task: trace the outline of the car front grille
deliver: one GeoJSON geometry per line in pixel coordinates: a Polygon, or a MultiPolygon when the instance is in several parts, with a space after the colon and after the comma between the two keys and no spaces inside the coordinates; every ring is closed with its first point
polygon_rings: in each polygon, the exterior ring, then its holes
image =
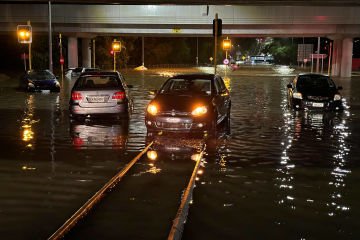
{"type": "Polygon", "coordinates": [[[166,129],[170,129],[177,130],[186,129],[186,130],[191,128],[192,124],[193,123],[177,123],[161,122],[156,122],[156,127],[166,129]]]}
{"type": "Polygon", "coordinates": [[[316,101],[328,101],[329,99],[329,97],[317,96],[307,96],[308,101],[309,100],[316,101]]]}

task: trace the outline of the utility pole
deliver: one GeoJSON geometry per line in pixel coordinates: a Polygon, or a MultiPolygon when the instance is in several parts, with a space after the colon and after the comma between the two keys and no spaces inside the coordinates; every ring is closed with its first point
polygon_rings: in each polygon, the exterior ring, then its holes
{"type": "Polygon", "coordinates": [[[214,39],[214,74],[218,73],[217,72],[216,66],[217,62],[217,44],[218,28],[218,13],[216,13],[215,16],[215,21],[214,25],[215,23],[214,30],[215,34],[214,39]]]}

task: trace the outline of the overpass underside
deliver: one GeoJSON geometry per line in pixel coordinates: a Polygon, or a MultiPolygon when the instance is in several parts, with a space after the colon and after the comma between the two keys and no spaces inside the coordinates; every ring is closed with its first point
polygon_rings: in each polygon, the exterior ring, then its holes
{"type": "Polygon", "coordinates": [[[334,40],[334,48],[333,75],[349,76],[351,72],[352,39],[360,36],[360,6],[285,6],[261,5],[257,6],[243,5],[114,5],[94,4],[90,5],[82,4],[52,4],[49,8],[48,4],[0,4],[0,32],[7,33],[15,31],[17,25],[26,23],[30,19],[34,32],[48,32],[49,10],[51,10],[51,16],[52,28],[54,32],[59,32],[70,38],[84,38],[83,44],[88,44],[88,39],[101,35],[163,36],[180,37],[186,36],[207,37],[212,36],[212,22],[216,13],[223,21],[223,35],[227,36],[250,37],[327,37],[334,40]]]}

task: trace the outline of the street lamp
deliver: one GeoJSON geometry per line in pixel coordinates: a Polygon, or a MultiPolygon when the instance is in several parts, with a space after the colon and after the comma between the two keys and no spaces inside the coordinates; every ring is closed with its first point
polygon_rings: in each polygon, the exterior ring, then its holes
{"type": "MultiPolygon", "coordinates": [[[[31,59],[31,52],[32,34],[32,28],[30,24],[30,22],[29,20],[27,25],[19,25],[17,26],[17,30],[18,42],[22,44],[28,44],[29,60],[29,70],[33,69],[32,68],[31,59]]],[[[24,55],[25,71],[26,69],[25,53],[24,55]]]]}
{"type": "Polygon", "coordinates": [[[112,43],[113,58],[114,66],[114,71],[116,71],[116,53],[121,51],[121,42],[116,40],[115,38],[112,43]]]}
{"type": "MultiPolygon", "coordinates": [[[[232,45],[231,44],[231,40],[227,38],[223,40],[223,50],[225,50],[226,54],[226,59],[228,62],[227,58],[228,60],[228,50],[230,50],[232,45]]],[[[225,76],[227,72],[227,64],[225,67],[225,76]]]]}

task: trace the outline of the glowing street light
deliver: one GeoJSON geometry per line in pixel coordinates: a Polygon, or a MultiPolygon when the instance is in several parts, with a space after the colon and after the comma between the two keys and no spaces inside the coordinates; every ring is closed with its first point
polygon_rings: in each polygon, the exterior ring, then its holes
{"type": "Polygon", "coordinates": [[[113,60],[114,64],[114,71],[116,71],[116,53],[121,51],[121,42],[116,40],[115,38],[112,43],[113,60]]]}
{"type": "MultiPolygon", "coordinates": [[[[31,52],[32,34],[32,28],[30,24],[30,20],[29,22],[28,20],[27,25],[19,25],[17,26],[17,30],[18,42],[22,44],[28,44],[29,60],[29,70],[32,70],[31,52]]],[[[25,71],[26,69],[26,61],[24,56],[25,71]]],[[[25,54],[24,55],[25,57],[25,54]]]]}
{"type": "Polygon", "coordinates": [[[228,39],[224,39],[223,42],[223,50],[227,51],[231,49],[231,40],[227,38],[228,39]]]}
{"type": "Polygon", "coordinates": [[[29,44],[27,43],[32,43],[32,27],[29,25],[18,25],[17,28],[18,42],[20,43],[29,44]]]}

